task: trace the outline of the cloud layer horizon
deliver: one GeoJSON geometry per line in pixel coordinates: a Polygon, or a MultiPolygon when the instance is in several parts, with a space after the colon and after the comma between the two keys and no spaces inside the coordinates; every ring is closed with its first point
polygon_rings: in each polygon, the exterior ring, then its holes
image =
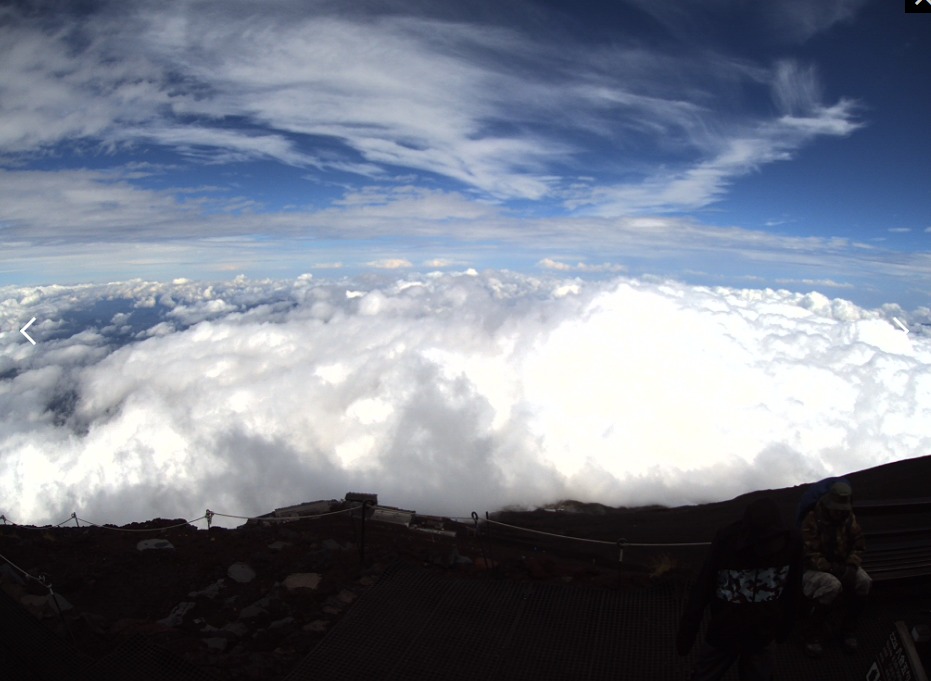
{"type": "Polygon", "coordinates": [[[513,504],[532,506],[569,498],[620,506],[697,503],[727,499],[751,490],[781,487],[927,454],[931,449],[931,341],[917,329],[908,336],[891,323],[889,310],[865,310],[846,301],[785,291],[697,287],[669,281],[616,278],[598,282],[472,271],[319,282],[308,275],[290,281],[144,282],[0,289],[0,511],[15,523],[58,523],[73,512],[95,522],[123,523],[157,517],[198,517],[206,510],[249,516],[301,501],[341,497],[348,491],[376,491],[382,503],[460,517],[513,504]],[[33,315],[35,348],[14,331],[33,315]]]}

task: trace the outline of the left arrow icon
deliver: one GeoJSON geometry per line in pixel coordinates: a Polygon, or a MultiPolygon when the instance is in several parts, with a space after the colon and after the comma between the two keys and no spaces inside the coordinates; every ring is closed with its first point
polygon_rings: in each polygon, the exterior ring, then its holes
{"type": "Polygon", "coordinates": [[[20,333],[33,345],[36,345],[36,341],[27,333],[27,329],[37,320],[34,316],[33,318],[20,329],[20,333]]]}

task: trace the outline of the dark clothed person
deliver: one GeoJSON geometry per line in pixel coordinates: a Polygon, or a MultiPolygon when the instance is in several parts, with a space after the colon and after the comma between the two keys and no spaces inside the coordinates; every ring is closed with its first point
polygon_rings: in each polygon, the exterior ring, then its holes
{"type": "Polygon", "coordinates": [[[802,542],[797,530],[787,528],[774,501],[764,497],[747,506],[742,519],[719,530],[683,613],[677,638],[677,648],[680,655],[688,655],[697,636],[705,608],[710,608],[710,620],[697,664],[692,675],[693,681],[713,681],[721,678],[736,661],[740,681],[769,681],[772,677],[771,653],[775,640],[784,641],[793,626],[800,597],[803,562],[802,542]]]}
{"type": "Polygon", "coordinates": [[[865,606],[872,580],[862,567],[862,560],[866,546],[863,532],[854,514],[851,501],[852,493],[849,483],[837,482],[806,516],[802,524],[802,533],[805,550],[805,571],[803,577],[804,595],[813,601],[805,636],[806,652],[813,657],[819,657],[823,651],[822,643],[827,634],[827,620],[833,610],[843,608],[842,636],[845,649],[854,653],[858,647],[856,631],[858,620],[865,606]]]}

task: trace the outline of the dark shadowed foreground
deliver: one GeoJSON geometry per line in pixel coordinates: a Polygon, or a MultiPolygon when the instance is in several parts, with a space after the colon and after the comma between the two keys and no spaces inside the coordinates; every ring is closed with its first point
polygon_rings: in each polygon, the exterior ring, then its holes
{"type": "MultiPolygon", "coordinates": [[[[91,527],[32,528],[0,526],[0,553],[17,567],[0,566],[0,661],[9,679],[290,679],[681,679],[686,675],[689,660],[674,655],[674,634],[691,576],[704,556],[705,547],[627,547],[621,564],[616,539],[643,544],[707,541],[759,494],[772,494],[788,516],[793,516],[800,488],[755,493],[726,502],[693,507],[624,509],[564,504],[570,511],[495,514],[497,521],[567,537],[531,534],[499,525],[454,522],[447,519],[415,517],[412,525],[367,521],[363,559],[360,520],[341,515],[276,524],[198,530],[182,521],[160,520],[126,526],[122,530],[156,530],[142,533],[91,527]],[[568,537],[602,540],[606,543],[578,542],[568,537]]],[[[931,620],[931,586],[927,577],[878,581],[856,656],[846,656],[834,645],[820,661],[806,660],[794,638],[781,646],[775,661],[780,679],[867,679],[871,664],[886,643],[896,620],[919,624],[931,620]]],[[[850,475],[858,501],[918,498],[927,494],[931,458],[923,457],[850,475]]],[[[890,530],[930,528],[931,520],[922,506],[878,512],[865,507],[859,517],[876,546],[889,541],[890,530]]],[[[877,570],[901,553],[875,554],[877,570]]]]}

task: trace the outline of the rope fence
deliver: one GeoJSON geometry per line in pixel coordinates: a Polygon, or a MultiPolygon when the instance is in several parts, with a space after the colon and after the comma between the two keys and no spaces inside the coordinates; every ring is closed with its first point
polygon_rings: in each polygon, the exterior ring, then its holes
{"type": "MultiPolygon", "coordinates": [[[[215,517],[263,523],[290,522],[298,520],[320,519],[353,512],[359,508],[363,509],[361,532],[360,557],[364,563],[365,539],[365,508],[374,509],[397,510],[377,505],[367,500],[359,506],[350,506],[340,510],[314,514],[273,516],[249,516],[216,512],[209,509],[201,516],[195,519],[164,527],[146,528],[131,528],[100,524],[78,517],[74,511],[69,518],[53,527],[59,527],[73,520],[77,527],[85,526],[125,533],[141,533],[162,532],[192,525],[205,519],[209,530],[215,517]]],[[[570,536],[508,524],[490,518],[486,511],[484,519],[480,519],[477,512],[472,512],[471,516],[476,532],[480,539],[485,532],[480,531],[479,523],[504,528],[522,533],[548,537],[565,541],[616,547],[618,551],[618,564],[623,563],[625,548],[640,548],[706,547],[711,542],[630,542],[625,537],[612,541],[570,536]]],[[[5,515],[0,515],[0,521],[5,525],[10,524],[20,529],[35,530],[42,530],[46,528],[19,525],[10,521],[5,515]]],[[[467,519],[459,517],[449,519],[463,524],[468,523],[467,519]]],[[[484,542],[480,542],[483,559],[487,560],[484,542]]],[[[21,572],[27,574],[1,555],[0,557],[21,572]]]]}
{"type": "MultiPolygon", "coordinates": [[[[630,542],[625,538],[620,538],[614,541],[601,540],[570,536],[522,527],[490,519],[487,513],[483,523],[511,529],[526,533],[545,536],[563,540],[617,547],[618,551],[618,563],[623,563],[624,550],[631,547],[654,548],[703,547],[712,545],[710,541],[700,542],[664,542],[660,543],[642,542],[630,542]]],[[[477,513],[473,512],[472,517],[477,533],[480,520],[477,513]]],[[[484,546],[482,552],[484,558],[484,546]]]]}
{"type": "Polygon", "coordinates": [[[249,517],[237,515],[232,515],[215,512],[207,511],[208,523],[213,516],[225,517],[227,518],[257,521],[262,522],[289,522],[294,520],[307,519],[318,519],[324,517],[342,514],[355,510],[354,506],[346,509],[326,513],[297,516],[265,517],[261,516],[253,517],[249,517]]]}
{"type": "MultiPolygon", "coordinates": [[[[214,517],[218,517],[248,521],[272,523],[277,522],[292,522],[298,520],[317,519],[350,513],[359,507],[350,507],[340,510],[317,514],[277,516],[248,516],[215,512],[207,509],[205,514],[195,519],[169,526],[153,528],[133,528],[117,527],[107,524],[99,524],[77,516],[75,512],[67,519],[52,527],[59,527],[73,520],[77,527],[87,526],[114,531],[135,533],[160,532],[190,525],[205,520],[210,528],[214,517]]],[[[631,542],[623,538],[612,541],[577,537],[549,532],[508,524],[489,518],[487,511],[484,518],[479,518],[477,513],[473,512],[471,518],[477,528],[479,522],[511,529],[521,532],[577,542],[624,547],[642,547],[649,548],[710,546],[711,541],[697,542],[667,542],[663,543],[645,542],[631,542]]],[[[11,521],[4,515],[0,515],[3,525],[11,525],[21,529],[34,530],[46,529],[50,526],[38,527],[20,525],[11,521]]],[[[454,517],[449,520],[466,524],[470,519],[463,517],[454,517]]],[[[372,505],[372,509],[395,510],[389,507],[372,505]]]]}
{"type": "Polygon", "coordinates": [[[59,602],[59,598],[55,593],[52,585],[48,580],[47,576],[43,574],[37,577],[23,569],[2,554],[0,554],[0,559],[13,568],[29,580],[34,581],[42,587],[48,590],[49,600],[54,607],[56,611],[64,629],[67,633],[73,645],[77,648],[73,633],[67,622],[64,618],[59,602]]]}
{"type": "Polygon", "coordinates": [[[289,522],[307,519],[318,519],[352,512],[356,508],[350,507],[338,511],[316,514],[303,515],[273,516],[248,516],[228,514],[206,510],[205,514],[195,519],[182,522],[175,525],[153,528],[134,528],[116,527],[111,524],[99,524],[77,516],[74,512],[65,520],[55,525],[48,525],[38,527],[18,524],[10,520],[4,515],[0,515],[0,521],[5,526],[12,526],[19,529],[40,531],[60,527],[73,520],[77,527],[87,526],[112,531],[137,533],[152,532],[160,532],[187,526],[205,520],[210,529],[213,517],[219,517],[267,523],[280,522],[289,522]]]}
{"type": "Polygon", "coordinates": [[[561,539],[574,541],[616,546],[633,547],[686,547],[711,546],[711,541],[699,542],[650,543],[630,542],[622,538],[615,541],[600,540],[584,538],[552,533],[508,524],[486,518],[483,522],[525,532],[548,536],[561,539]]]}

